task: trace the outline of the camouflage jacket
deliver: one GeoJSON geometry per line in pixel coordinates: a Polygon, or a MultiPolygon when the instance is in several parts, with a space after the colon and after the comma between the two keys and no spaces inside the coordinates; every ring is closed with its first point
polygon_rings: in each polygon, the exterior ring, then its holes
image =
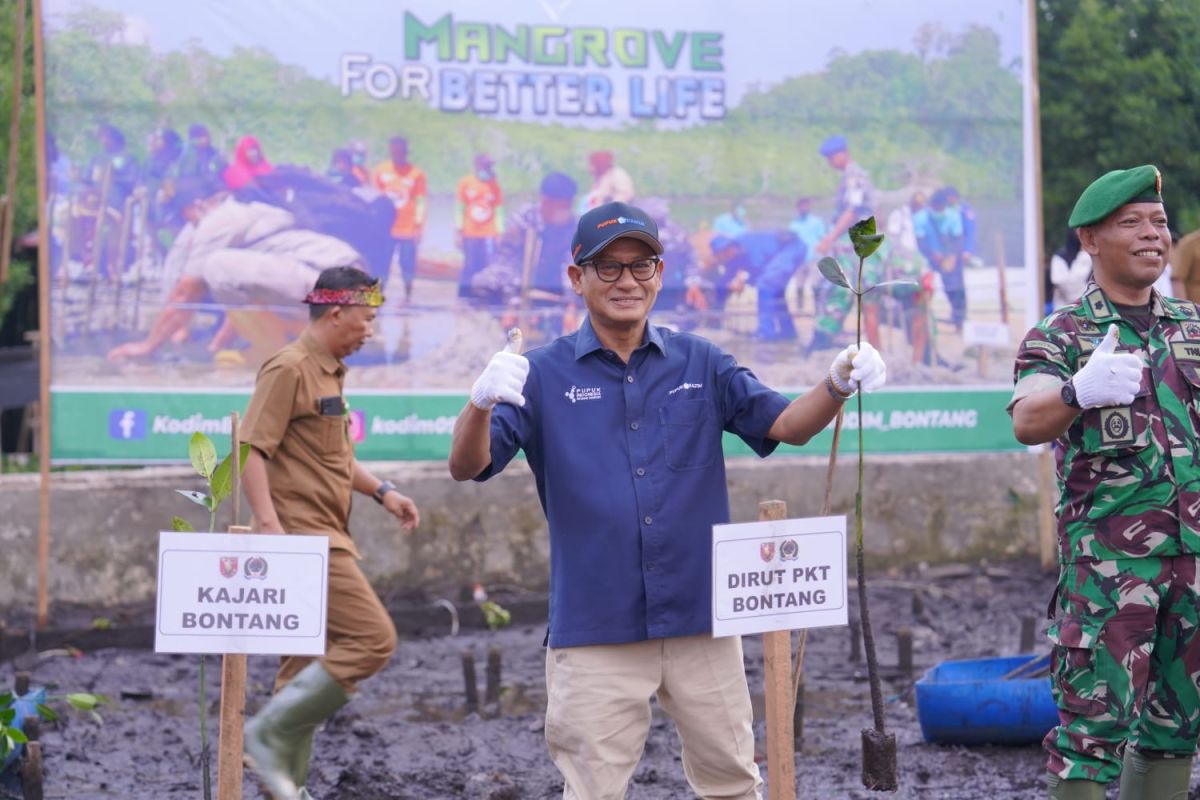
{"type": "Polygon", "coordinates": [[[1063,455],[1058,472],[1060,498],[1056,509],[1061,563],[1100,561],[1131,557],[1168,556],[1200,552],[1200,362],[1200,308],[1190,302],[1152,294],[1152,310],[1157,319],[1147,334],[1122,319],[1099,287],[1091,283],[1080,300],[1053,312],[1025,336],[1016,359],[1014,402],[1037,391],[1059,387],[1084,365],[1112,322],[1119,327],[1119,350],[1140,354],[1145,362],[1141,389],[1130,406],[1084,409],[1059,440],[1063,455]]]}

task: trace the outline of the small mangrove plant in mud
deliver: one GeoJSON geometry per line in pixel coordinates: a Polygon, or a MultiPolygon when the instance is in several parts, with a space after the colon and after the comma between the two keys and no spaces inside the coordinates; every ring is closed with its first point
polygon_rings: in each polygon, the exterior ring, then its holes
{"type": "MultiPolygon", "coordinates": [[[[870,620],[864,561],[864,529],[863,516],[864,494],[864,460],[863,399],[860,391],[856,397],[858,417],[858,443],[857,488],[855,498],[855,549],[860,618],[867,664],[874,728],[862,730],[862,783],[868,790],[891,791],[898,789],[895,734],[887,732],[883,712],[883,703],[873,631],[870,620]]],[[[865,294],[892,285],[916,285],[909,281],[897,280],[880,282],[863,288],[864,263],[882,244],[884,236],[877,232],[874,216],[858,222],[850,228],[849,234],[858,263],[852,284],[839,262],[834,257],[823,257],[818,263],[818,269],[826,280],[853,293],[856,313],[856,346],[862,347],[862,302],[865,294]]],[[[840,412],[836,426],[840,431],[841,417],[840,412]]],[[[838,438],[835,434],[834,445],[836,449],[838,438]]]]}
{"type": "MultiPolygon", "coordinates": [[[[208,531],[216,532],[218,508],[235,492],[234,468],[232,460],[232,452],[219,462],[215,447],[210,439],[198,431],[190,439],[188,449],[189,459],[196,473],[207,481],[209,493],[180,489],[174,490],[192,502],[205,508],[209,513],[208,531]]],[[[212,756],[207,726],[206,658],[202,653],[199,657],[199,716],[201,747],[199,758],[204,800],[211,800],[211,766],[212,756]]],[[[194,532],[195,528],[186,520],[175,515],[172,519],[172,529],[177,532],[194,532]]],[[[243,443],[239,449],[238,473],[243,469],[251,446],[243,443]]]]}

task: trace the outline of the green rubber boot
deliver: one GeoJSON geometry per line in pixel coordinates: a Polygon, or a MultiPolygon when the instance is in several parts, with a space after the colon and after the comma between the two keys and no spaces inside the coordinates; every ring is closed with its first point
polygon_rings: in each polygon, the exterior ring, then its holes
{"type": "Polygon", "coordinates": [[[300,800],[313,800],[312,796],[308,793],[305,787],[308,775],[316,727],[302,735],[295,750],[292,765],[292,776],[299,789],[300,800]]]}
{"type": "Polygon", "coordinates": [[[319,662],[314,661],[307,666],[273,697],[245,727],[245,763],[254,773],[274,800],[301,800],[300,788],[293,773],[297,753],[311,737],[316,726],[348,701],[345,691],[325,670],[319,662]]]}
{"type": "Polygon", "coordinates": [[[1105,784],[1083,779],[1074,779],[1064,780],[1053,774],[1049,774],[1047,780],[1050,800],[1105,800],[1105,784]]]}
{"type": "Polygon", "coordinates": [[[1191,757],[1156,752],[1149,756],[1131,747],[1126,747],[1123,759],[1123,767],[1120,782],[1119,800],[1188,800],[1192,761],[1191,757]]]}

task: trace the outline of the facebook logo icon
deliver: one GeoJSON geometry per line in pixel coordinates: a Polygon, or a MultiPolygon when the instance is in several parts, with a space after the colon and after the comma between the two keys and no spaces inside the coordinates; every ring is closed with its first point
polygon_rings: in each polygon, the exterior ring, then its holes
{"type": "Polygon", "coordinates": [[[147,430],[145,411],[137,409],[113,409],[109,415],[109,434],[112,439],[128,440],[145,438],[147,430]]]}

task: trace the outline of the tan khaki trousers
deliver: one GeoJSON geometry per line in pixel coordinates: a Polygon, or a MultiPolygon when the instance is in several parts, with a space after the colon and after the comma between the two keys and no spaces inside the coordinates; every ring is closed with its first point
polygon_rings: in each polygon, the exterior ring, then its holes
{"type": "Polygon", "coordinates": [[[652,640],[628,644],[554,648],[547,650],[546,677],[548,700],[545,735],[551,758],[565,778],[563,800],[621,800],[641,755],[651,722],[651,697],[655,697],[676,725],[681,740],[683,769],[694,792],[704,800],[761,800],[762,781],[754,757],[751,704],[745,676],[740,637],[714,639],[705,635],[652,640]]]}
{"type": "MultiPolygon", "coordinates": [[[[320,660],[326,670],[349,694],[354,692],[357,682],[373,675],[386,665],[397,645],[397,635],[389,614],[361,571],[354,556],[346,550],[332,549],[329,553],[329,572],[327,610],[327,652],[320,660]]],[[[278,691],[314,659],[308,656],[283,656],[276,678],[274,691],[278,691]]]]}

